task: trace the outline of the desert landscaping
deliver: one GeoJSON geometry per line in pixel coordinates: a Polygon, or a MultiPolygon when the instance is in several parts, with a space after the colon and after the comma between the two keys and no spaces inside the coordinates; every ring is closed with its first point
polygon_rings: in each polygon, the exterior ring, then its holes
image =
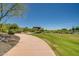
{"type": "Polygon", "coordinates": [[[56,4],[52,3],[48,4],[50,3],[43,4],[45,3],[40,4],[42,3],[37,4],[33,3],[35,4],[29,3],[25,4],[19,3],[0,3],[0,56],[79,56],[79,4],[74,4],[74,3],[72,4],[68,3],[70,4],[62,3],[64,4],[60,3],[59,4],[55,3],[56,4]]]}

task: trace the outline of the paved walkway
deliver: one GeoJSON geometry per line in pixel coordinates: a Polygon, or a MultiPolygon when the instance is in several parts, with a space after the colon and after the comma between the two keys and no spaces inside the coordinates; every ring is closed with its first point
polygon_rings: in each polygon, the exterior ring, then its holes
{"type": "Polygon", "coordinates": [[[5,52],[4,56],[54,56],[52,55],[56,56],[55,55],[53,51],[48,45],[48,44],[41,39],[31,35],[23,34],[15,34],[20,37],[20,39],[19,43],[6,53],[5,52]]]}

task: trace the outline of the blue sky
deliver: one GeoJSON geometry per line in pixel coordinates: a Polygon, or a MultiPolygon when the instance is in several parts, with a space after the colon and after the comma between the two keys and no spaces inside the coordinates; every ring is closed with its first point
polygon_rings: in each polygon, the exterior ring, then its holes
{"type": "Polygon", "coordinates": [[[40,4],[42,3],[37,4],[39,3],[35,4],[34,3],[32,4],[26,4],[25,7],[27,7],[25,12],[23,16],[19,17],[15,17],[9,18],[10,19],[6,22],[9,23],[16,23],[21,26],[25,27],[25,26],[29,27],[38,26],[44,27],[46,29],[57,29],[66,28],[70,28],[74,26],[78,26],[79,24],[79,4],[54,4],[56,3],[52,4],[54,3],[48,4],[49,3],[45,4],[47,3],[40,4]]]}

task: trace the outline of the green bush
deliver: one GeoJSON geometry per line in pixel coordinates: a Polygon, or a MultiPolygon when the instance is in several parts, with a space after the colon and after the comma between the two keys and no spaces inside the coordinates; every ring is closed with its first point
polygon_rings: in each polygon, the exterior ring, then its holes
{"type": "Polygon", "coordinates": [[[8,30],[2,30],[3,33],[8,33],[8,30]]]}
{"type": "Polygon", "coordinates": [[[10,30],[9,29],[8,34],[13,35],[15,34],[15,31],[14,30],[10,30]]]}
{"type": "Polygon", "coordinates": [[[20,30],[18,30],[14,33],[21,33],[23,31],[20,30]]]}

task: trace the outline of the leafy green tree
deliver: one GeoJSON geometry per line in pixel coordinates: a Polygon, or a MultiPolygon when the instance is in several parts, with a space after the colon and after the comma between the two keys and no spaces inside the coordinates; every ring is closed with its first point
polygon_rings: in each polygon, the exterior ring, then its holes
{"type": "Polygon", "coordinates": [[[29,31],[29,29],[30,28],[26,27],[24,28],[23,29],[24,33],[25,32],[29,31]]]}
{"type": "Polygon", "coordinates": [[[75,32],[75,27],[72,27],[71,31],[72,29],[72,32],[75,32]]]}
{"type": "Polygon", "coordinates": [[[44,31],[44,29],[40,27],[33,27],[32,30],[32,32],[39,33],[45,32],[44,31]]]}
{"type": "Polygon", "coordinates": [[[70,30],[72,34],[75,33],[79,33],[79,26],[75,26],[77,27],[72,27],[70,30]]]}
{"type": "Polygon", "coordinates": [[[0,24],[0,31],[3,32],[7,33],[8,31],[8,26],[4,24],[3,23],[3,27],[2,24],[0,24]],[[1,27],[2,25],[2,29],[1,27]]]}
{"type": "Polygon", "coordinates": [[[62,28],[64,29],[60,29],[66,31],[68,30],[66,28],[62,28]]]}
{"type": "Polygon", "coordinates": [[[9,30],[14,30],[12,31],[17,32],[19,30],[19,26],[16,24],[11,24],[9,28],[9,30]]]}
{"type": "Polygon", "coordinates": [[[79,31],[79,26],[78,26],[74,29],[77,30],[79,31]]]}
{"type": "Polygon", "coordinates": [[[23,13],[25,9],[24,4],[16,3],[0,3],[0,23],[2,23],[0,28],[2,28],[3,23],[7,23],[6,22],[8,19],[3,20],[5,19],[3,18],[16,16],[21,16],[23,13]]]}
{"type": "Polygon", "coordinates": [[[1,22],[3,18],[7,17],[18,16],[22,15],[24,11],[24,7],[23,4],[17,3],[0,3],[0,20],[1,22]]]}

